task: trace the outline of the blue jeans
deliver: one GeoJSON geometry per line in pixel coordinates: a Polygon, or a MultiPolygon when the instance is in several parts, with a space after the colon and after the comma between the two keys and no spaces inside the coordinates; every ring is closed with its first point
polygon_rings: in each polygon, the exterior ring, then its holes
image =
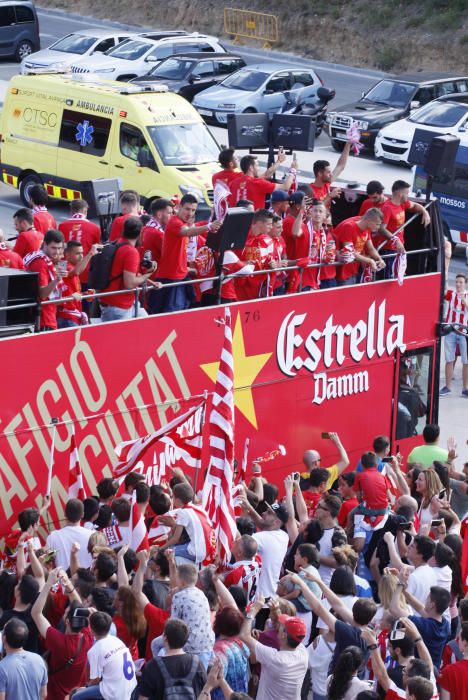
{"type": "Polygon", "coordinates": [[[188,552],[188,542],[183,544],[178,544],[172,547],[175,557],[181,557],[190,561],[195,562],[195,556],[188,552]]]}
{"type": "Polygon", "coordinates": [[[345,280],[337,280],[337,286],[351,286],[357,284],[357,275],[354,275],[345,280]]]}
{"type": "MultiPolygon", "coordinates": [[[[133,305],[128,309],[112,306],[107,306],[101,305],[101,318],[103,323],[112,321],[133,319],[135,316],[135,306],[133,305]]],[[[147,317],[147,312],[138,303],[137,317],[147,317]]]]}
{"type": "MultiPolygon", "coordinates": [[[[168,288],[163,287],[158,290],[152,289],[149,294],[148,299],[148,308],[150,314],[154,314],[185,310],[189,308],[195,299],[195,295],[192,286],[188,285],[182,285],[168,288]]],[[[174,280],[160,277],[157,281],[161,282],[163,285],[180,281],[186,281],[192,278],[188,276],[183,280],[174,280]]]]}
{"type": "Polygon", "coordinates": [[[99,689],[99,685],[94,685],[84,688],[73,694],[73,700],[103,700],[103,697],[99,689]]]}
{"type": "Polygon", "coordinates": [[[75,322],[70,319],[60,318],[61,317],[57,318],[57,324],[59,329],[72,328],[80,327],[78,326],[81,325],[75,322]]]}
{"type": "Polygon", "coordinates": [[[325,279],[320,281],[320,289],[322,289],[333,288],[337,286],[337,282],[336,278],[331,278],[329,279],[325,279]]]}

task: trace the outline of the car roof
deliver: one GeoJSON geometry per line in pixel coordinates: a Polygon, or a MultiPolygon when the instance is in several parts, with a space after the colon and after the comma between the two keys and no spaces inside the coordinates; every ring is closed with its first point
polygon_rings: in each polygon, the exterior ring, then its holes
{"type": "Polygon", "coordinates": [[[468,93],[450,93],[452,94],[445,95],[438,98],[437,97],[437,101],[442,102],[449,102],[457,104],[466,105],[468,108],[468,93]]]}
{"type": "Polygon", "coordinates": [[[179,37],[183,37],[190,36],[186,31],[182,30],[168,30],[166,31],[163,30],[159,31],[153,31],[139,32],[134,34],[135,37],[142,37],[154,40],[158,40],[166,38],[179,37]]]}
{"type": "Polygon", "coordinates": [[[314,70],[310,69],[303,66],[295,65],[286,65],[278,63],[270,62],[266,62],[262,63],[254,64],[249,64],[240,70],[253,69],[258,70],[264,72],[274,72],[282,70],[284,71],[299,70],[305,72],[309,72],[314,70]]]}
{"type": "Polygon", "coordinates": [[[417,84],[421,84],[446,81],[451,80],[468,79],[467,77],[445,72],[426,72],[422,71],[415,73],[405,73],[394,76],[390,76],[391,79],[401,82],[408,82],[417,84]]]}
{"type": "Polygon", "coordinates": [[[182,58],[196,59],[200,60],[225,59],[242,59],[241,55],[229,54],[231,53],[209,52],[195,52],[179,53],[169,56],[160,63],[169,59],[182,58]]]}
{"type": "MultiPolygon", "coordinates": [[[[109,36],[115,36],[124,35],[128,37],[133,37],[135,32],[130,32],[127,30],[115,30],[103,29],[97,28],[99,29],[89,29],[77,30],[70,32],[62,37],[62,39],[68,36],[76,35],[85,36],[92,36],[97,38],[109,36]]],[[[58,38],[57,41],[61,41],[58,38]]]]}

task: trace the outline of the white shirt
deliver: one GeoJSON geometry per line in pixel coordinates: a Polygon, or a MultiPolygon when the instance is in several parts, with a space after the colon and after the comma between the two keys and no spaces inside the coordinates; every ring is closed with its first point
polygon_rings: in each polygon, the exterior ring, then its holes
{"type": "Polygon", "coordinates": [[[324,641],[323,635],[319,635],[308,648],[309,664],[311,671],[311,677],[312,689],[315,694],[326,696],[327,692],[328,669],[336,644],[335,642],[324,641]]]}
{"type": "Polygon", "coordinates": [[[92,531],[79,525],[70,525],[54,531],[47,536],[46,546],[57,551],[55,560],[56,566],[67,570],[70,565],[70,561],[71,549],[74,542],[80,543],[80,550],[78,553],[78,559],[81,567],[85,568],[89,568],[92,562],[92,558],[87,549],[89,539],[92,533],[92,531]]]}
{"type": "Polygon", "coordinates": [[[410,575],[408,581],[408,592],[416,598],[424,605],[430,592],[430,588],[437,585],[437,578],[433,568],[427,564],[425,564],[416,568],[410,575]]]}
{"type": "Polygon", "coordinates": [[[276,595],[277,586],[280,577],[281,567],[288,547],[289,539],[287,533],[282,530],[274,530],[255,533],[253,536],[257,542],[258,550],[262,560],[262,567],[260,572],[258,588],[258,595],[267,598],[276,595]]]}
{"type": "MultiPolygon", "coordinates": [[[[361,680],[355,675],[351,680],[350,684],[347,691],[343,696],[343,700],[354,700],[361,691],[366,691],[372,690],[372,681],[367,681],[361,680]]],[[[329,683],[332,677],[333,676],[329,676],[328,683],[329,683]]]]}
{"type": "Polygon", "coordinates": [[[258,686],[257,700],[300,700],[303,681],[308,668],[308,656],[307,651],[303,644],[299,644],[295,650],[285,650],[279,651],[257,642],[254,651],[257,661],[263,665],[258,686]]]}
{"type": "MultiPolygon", "coordinates": [[[[352,612],[353,605],[358,600],[358,596],[348,595],[339,595],[340,600],[345,607],[352,612]]],[[[317,628],[322,629],[328,629],[328,625],[321,619],[319,618],[317,622],[317,628]]],[[[324,608],[330,611],[332,607],[329,602],[325,597],[321,602],[324,608]]]]}
{"type": "MultiPolygon", "coordinates": [[[[325,556],[330,556],[332,553],[332,538],[335,530],[335,526],[324,530],[322,537],[319,541],[320,547],[319,554],[325,556]]],[[[331,567],[321,564],[319,567],[319,572],[324,583],[328,586],[330,582],[332,575],[335,569],[331,567]]]]}
{"type": "MultiPolygon", "coordinates": [[[[443,588],[451,594],[452,576],[452,569],[447,565],[443,567],[432,567],[434,572],[436,576],[437,583],[436,585],[443,588]]],[[[450,610],[450,605],[443,614],[443,615],[450,623],[451,619],[450,610]]]]}
{"type": "Polygon", "coordinates": [[[94,646],[88,651],[88,659],[91,679],[102,678],[99,684],[99,689],[104,700],[130,700],[132,692],[136,685],[135,669],[131,654],[129,650],[119,638],[108,636],[95,642],[94,646]]]}

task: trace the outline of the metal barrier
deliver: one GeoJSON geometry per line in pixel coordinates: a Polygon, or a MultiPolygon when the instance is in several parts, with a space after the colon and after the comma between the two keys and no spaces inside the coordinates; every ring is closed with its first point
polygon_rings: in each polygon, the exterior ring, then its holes
{"type": "Polygon", "coordinates": [[[240,38],[246,38],[258,40],[263,42],[263,48],[270,48],[272,43],[278,42],[279,38],[278,31],[278,18],[274,15],[259,12],[230,8],[224,8],[224,32],[233,36],[234,43],[242,43],[240,38]]]}

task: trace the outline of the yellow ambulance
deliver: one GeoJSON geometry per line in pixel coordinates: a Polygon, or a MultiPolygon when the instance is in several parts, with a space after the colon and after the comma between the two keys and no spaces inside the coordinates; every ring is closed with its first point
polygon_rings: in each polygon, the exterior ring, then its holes
{"type": "Polygon", "coordinates": [[[23,204],[29,205],[28,190],[35,184],[43,184],[51,197],[64,200],[87,198],[90,180],[104,178],[120,178],[122,189],[135,189],[147,204],[154,198],[178,198],[188,192],[198,195],[201,209],[209,209],[213,200],[211,177],[217,169],[218,145],[196,110],[181,96],[168,92],[165,85],[149,87],[102,80],[90,74],[77,75],[41,74],[13,77],[8,87],[0,120],[0,165],[3,182],[19,188],[23,204]]]}

